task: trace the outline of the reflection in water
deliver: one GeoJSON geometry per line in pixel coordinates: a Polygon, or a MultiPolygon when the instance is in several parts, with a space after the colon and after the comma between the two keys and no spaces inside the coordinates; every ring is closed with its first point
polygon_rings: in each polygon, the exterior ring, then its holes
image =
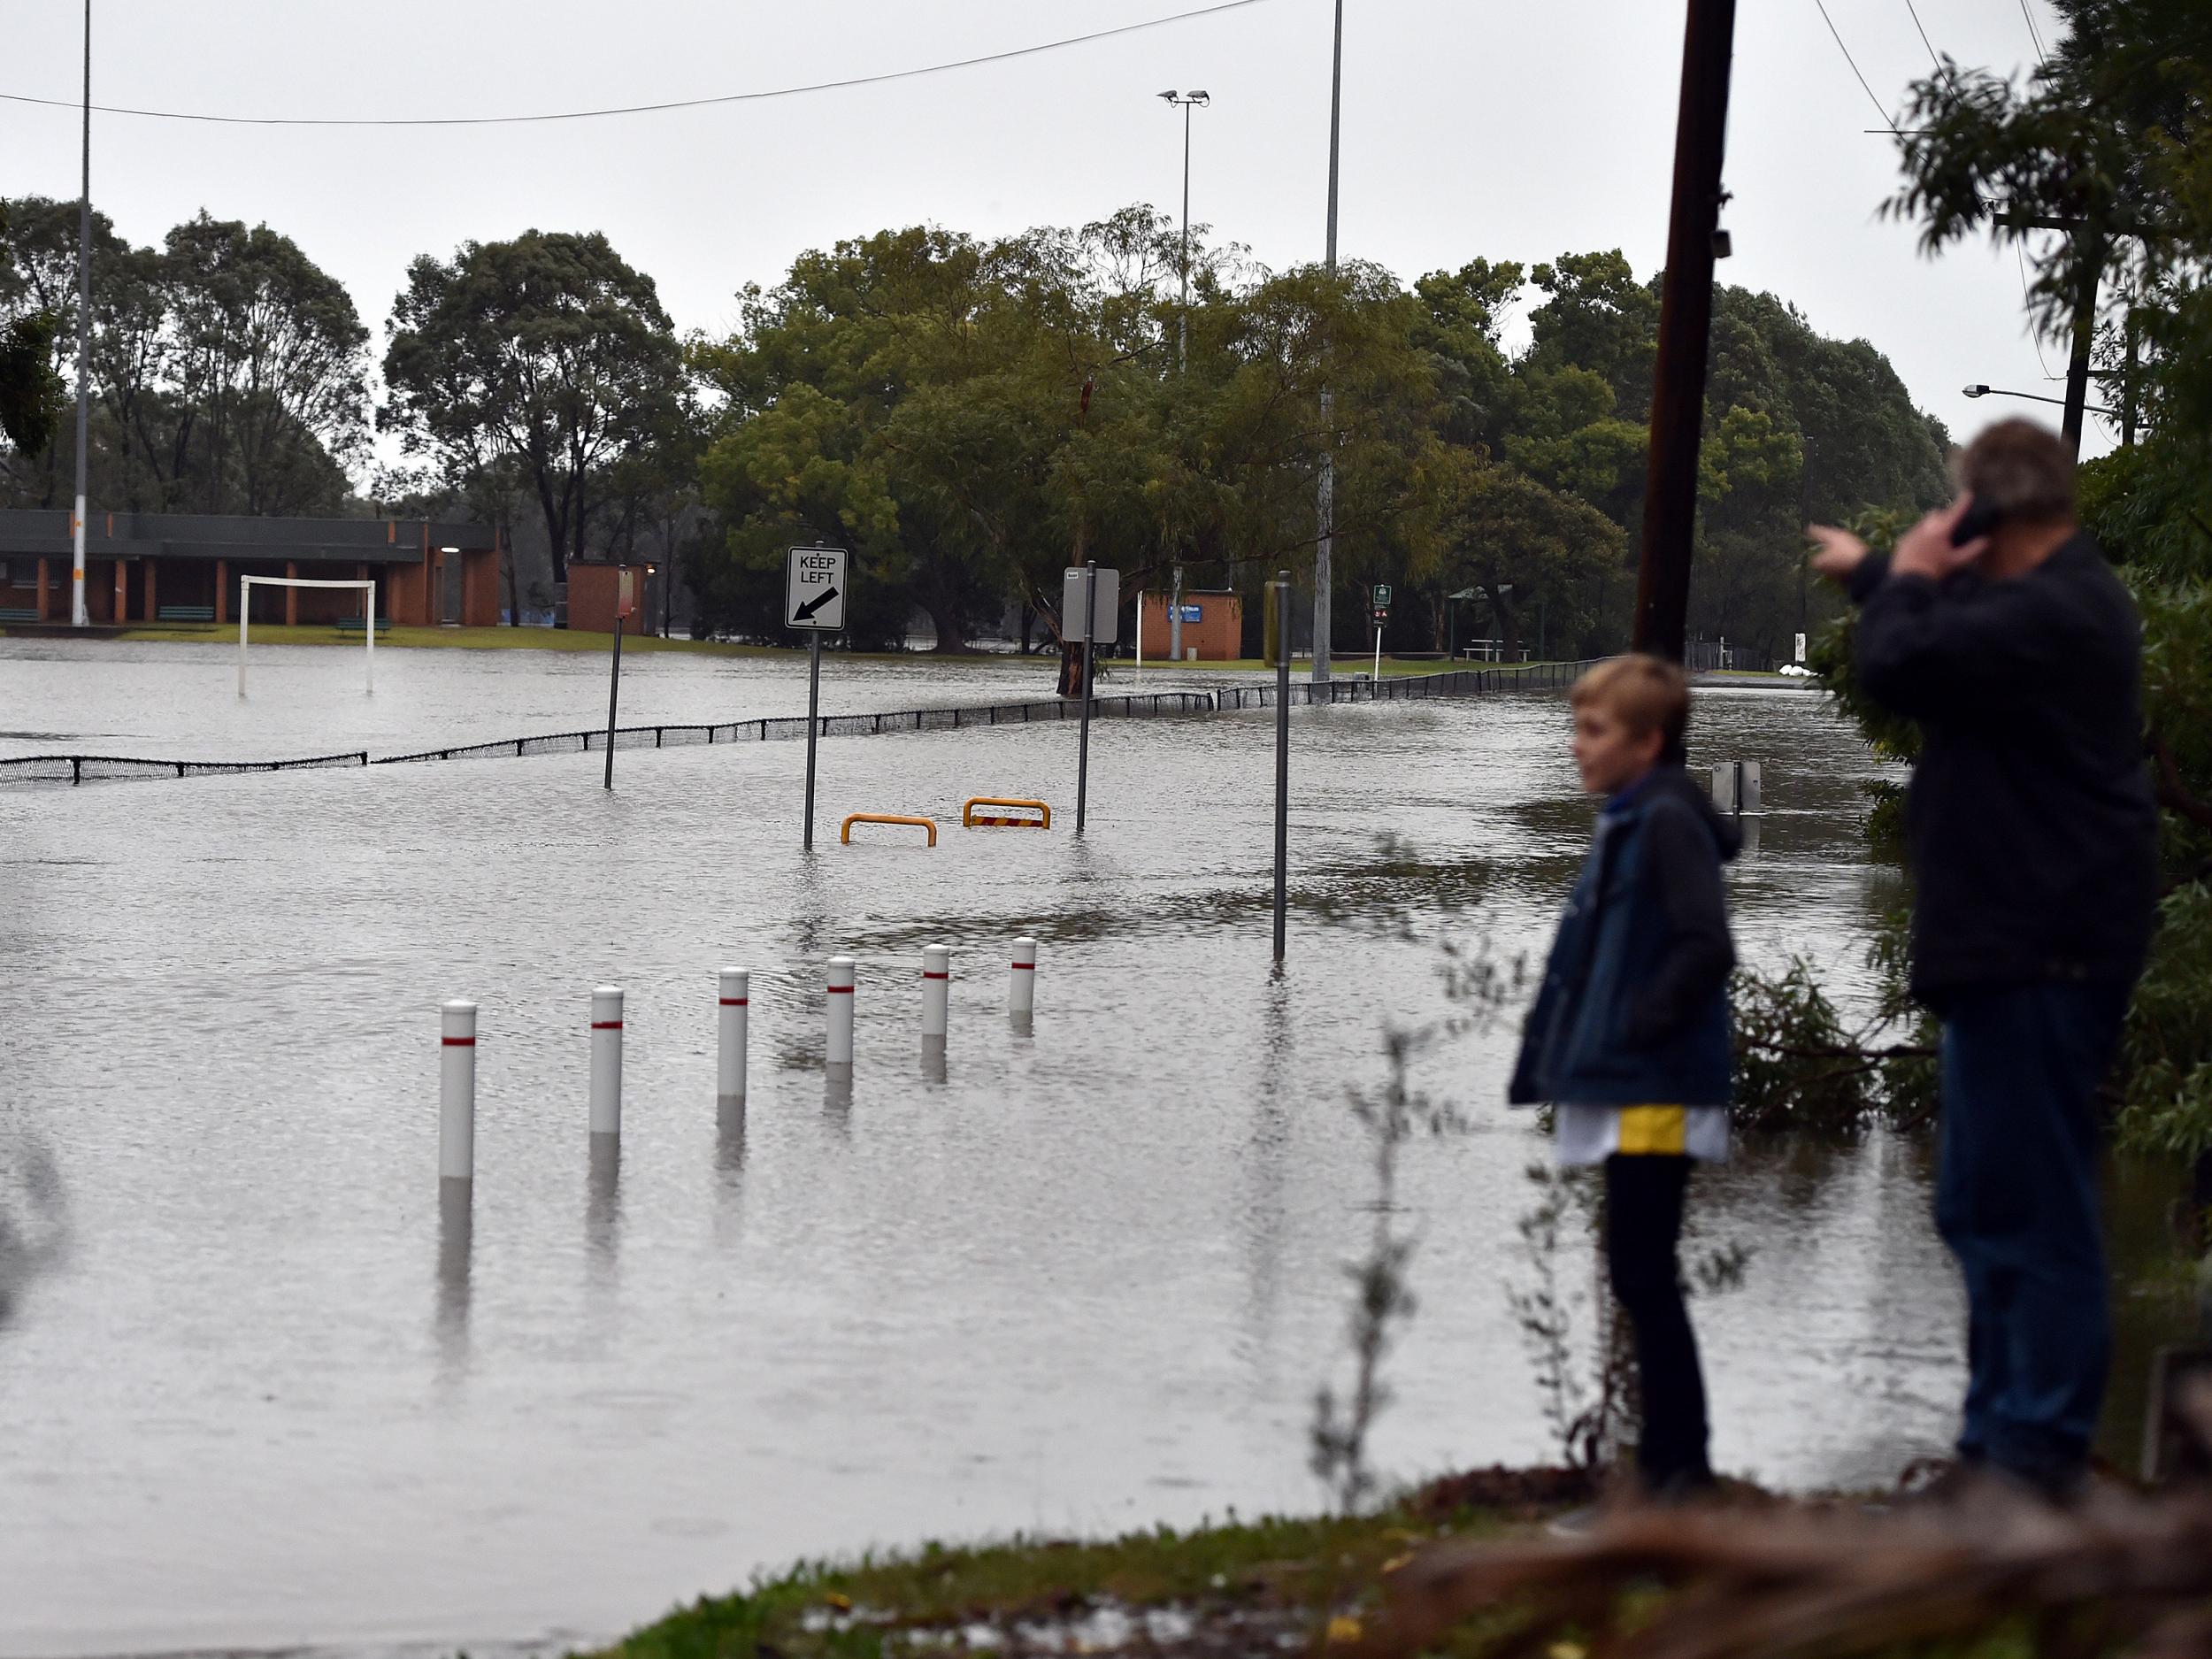
{"type": "Polygon", "coordinates": [[[733,1189],[742,1173],[745,1157],[747,1097],[741,1094],[718,1096],[716,1167],[724,1178],[724,1187],[733,1189]]]}
{"type": "Polygon", "coordinates": [[[59,1263],[67,1243],[68,1225],[64,1191],[57,1163],[44,1141],[29,1133],[12,1131],[0,1136],[0,1327],[5,1327],[31,1281],[59,1263]]]}
{"type": "Polygon", "coordinates": [[[1009,1013],[1010,1029],[1013,1035],[1023,1038],[1033,1038],[1034,1034],[1034,1023],[1033,1013],[1018,1010],[1009,1013]]]}
{"type": "Polygon", "coordinates": [[[596,1133],[589,1136],[589,1164],[586,1219],[586,1241],[588,1256],[597,1269],[611,1271],[616,1264],[620,1219],[620,1135],[596,1133]]]}
{"type": "Polygon", "coordinates": [[[744,1095],[721,1095],[717,1098],[714,1169],[717,1202],[712,1223],[717,1241],[733,1245],[741,1234],[743,1221],[744,1170],[746,1156],[747,1100],[744,1095]]]}
{"type": "Polygon", "coordinates": [[[1759,854],[1763,821],[1762,815],[1755,813],[1737,816],[1735,821],[1740,831],[1742,841],[1740,856],[1744,859],[1755,859],[1759,854]]]}
{"type": "Polygon", "coordinates": [[[1248,1191],[1241,1210],[1247,1284],[1244,1310],[1246,1341],[1263,1389],[1272,1392],[1273,1336],[1280,1295],[1285,1224],[1285,1164],[1290,1149],[1285,1085],[1287,1068],[1295,1053],[1291,1010],[1292,993],[1288,980],[1279,966],[1271,972],[1261,1002],[1261,1054],[1249,1142],[1248,1191]]]}
{"type": "Polygon", "coordinates": [[[467,1373],[469,1356],[469,1320],[472,1251],[472,1180],[444,1177],[439,1185],[439,1237],[435,1327],[439,1360],[439,1379],[443,1385],[456,1383],[467,1373]]]}
{"type": "Polygon", "coordinates": [[[922,1038],[921,1074],[925,1080],[940,1084],[948,1082],[947,1039],[926,1034],[922,1038]]]}
{"type": "Polygon", "coordinates": [[[843,1136],[850,1134],[854,1086],[850,1067],[826,1067],[824,1091],[824,1110],[826,1120],[843,1136]]]}

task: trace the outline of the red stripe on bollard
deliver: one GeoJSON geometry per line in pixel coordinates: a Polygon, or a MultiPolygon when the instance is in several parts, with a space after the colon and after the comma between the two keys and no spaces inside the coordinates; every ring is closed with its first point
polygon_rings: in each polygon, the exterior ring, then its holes
{"type": "Polygon", "coordinates": [[[1011,963],[1011,966],[1016,969],[1035,972],[1037,964],[1015,961],[1011,963]]]}
{"type": "Polygon", "coordinates": [[[442,1045],[449,1047],[475,1047],[476,1040],[472,1037],[455,1037],[449,1036],[442,1038],[442,1045]]]}
{"type": "Polygon", "coordinates": [[[839,994],[852,995],[856,988],[851,986],[838,986],[833,985],[826,987],[826,991],[830,994],[839,994]]]}
{"type": "Polygon", "coordinates": [[[591,1030],[623,1030],[623,1021],[592,1022],[591,1030]]]}
{"type": "Polygon", "coordinates": [[[721,998],[719,1005],[726,1006],[744,1007],[749,1006],[749,998],[738,997],[740,998],[721,998]]]}
{"type": "Polygon", "coordinates": [[[922,976],[926,979],[949,979],[949,972],[940,972],[926,971],[922,976]]]}

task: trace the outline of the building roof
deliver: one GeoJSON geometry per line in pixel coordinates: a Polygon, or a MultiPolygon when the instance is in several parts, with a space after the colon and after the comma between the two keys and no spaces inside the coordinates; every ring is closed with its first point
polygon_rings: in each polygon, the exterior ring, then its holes
{"type": "MultiPolygon", "coordinates": [[[[421,563],[428,549],[488,549],[497,545],[492,526],[417,519],[274,518],[247,516],[94,511],[88,515],[87,551],[97,557],[287,559],[303,562],[421,563]]],[[[69,557],[73,550],[67,510],[0,509],[0,555],[69,557]]]]}

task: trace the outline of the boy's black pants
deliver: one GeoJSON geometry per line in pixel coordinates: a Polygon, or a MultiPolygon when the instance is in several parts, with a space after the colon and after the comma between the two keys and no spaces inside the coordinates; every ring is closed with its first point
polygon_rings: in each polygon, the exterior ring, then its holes
{"type": "Polygon", "coordinates": [[[1637,1460],[1645,1483],[1655,1491],[1674,1492],[1710,1483],[1707,1407],[1697,1348],[1682,1293],[1678,1251],[1691,1159],[1678,1155],[1614,1155],[1605,1161],[1608,1264],[1612,1293],[1631,1322],[1640,1379],[1643,1424],[1637,1460]]]}

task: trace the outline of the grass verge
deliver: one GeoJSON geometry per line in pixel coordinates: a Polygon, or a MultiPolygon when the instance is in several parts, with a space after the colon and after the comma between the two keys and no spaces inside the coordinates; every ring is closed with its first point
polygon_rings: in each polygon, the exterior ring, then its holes
{"type": "Polygon", "coordinates": [[[1164,1527],[1094,1543],[1018,1538],[978,1547],[926,1546],[912,1553],[803,1563],[741,1594],[705,1598],[642,1629],[606,1651],[607,1659],[866,1659],[907,1648],[1056,1648],[1064,1652],[1155,1651],[1164,1644],[1194,1655],[1301,1649],[1357,1640],[1362,1610],[1416,1548],[1440,1537],[1485,1537],[1528,1522],[1574,1498],[1580,1488],[1563,1471],[1491,1472],[1435,1484],[1374,1515],[1225,1521],[1182,1531],[1164,1527]]]}

